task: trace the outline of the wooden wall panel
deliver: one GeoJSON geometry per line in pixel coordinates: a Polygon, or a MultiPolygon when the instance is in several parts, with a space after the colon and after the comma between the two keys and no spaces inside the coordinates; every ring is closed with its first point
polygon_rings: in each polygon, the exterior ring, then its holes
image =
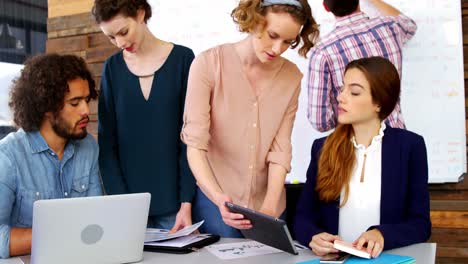
{"type": "Polygon", "coordinates": [[[82,13],[89,13],[93,5],[93,0],[48,0],[48,13],[49,18],[52,17],[68,16],[77,14],[82,13]]]}
{"type": "Polygon", "coordinates": [[[464,228],[433,228],[432,233],[431,239],[438,242],[438,246],[450,248],[454,248],[458,247],[463,248],[468,248],[468,229],[464,228]]]}
{"type": "Polygon", "coordinates": [[[50,39],[47,41],[46,52],[48,53],[53,51],[58,53],[69,52],[82,51],[87,49],[88,47],[88,36],[84,35],[80,35],[78,36],[74,36],[66,38],[62,38],[50,39]]]}
{"type": "Polygon", "coordinates": [[[431,210],[431,219],[433,228],[461,228],[468,229],[468,212],[466,211],[456,212],[458,211],[437,211],[431,210]]]}

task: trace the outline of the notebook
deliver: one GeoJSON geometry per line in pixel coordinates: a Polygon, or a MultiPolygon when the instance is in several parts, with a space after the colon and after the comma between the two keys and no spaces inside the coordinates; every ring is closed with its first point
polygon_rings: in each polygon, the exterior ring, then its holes
{"type": "Polygon", "coordinates": [[[359,257],[368,259],[372,257],[370,255],[365,248],[361,249],[356,248],[353,244],[345,241],[335,240],[334,243],[334,248],[339,250],[359,257]]]}

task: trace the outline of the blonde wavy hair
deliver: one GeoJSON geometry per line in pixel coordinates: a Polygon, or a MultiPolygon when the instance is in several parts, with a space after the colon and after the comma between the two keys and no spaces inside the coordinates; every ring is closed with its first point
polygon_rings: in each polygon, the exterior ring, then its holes
{"type": "Polygon", "coordinates": [[[293,19],[303,26],[300,33],[290,47],[293,49],[302,44],[298,52],[301,56],[305,57],[310,49],[316,44],[319,34],[319,27],[312,15],[312,12],[307,0],[297,0],[301,3],[302,8],[290,5],[274,5],[263,7],[262,4],[263,0],[240,0],[239,5],[230,13],[233,20],[238,26],[240,32],[250,33],[253,32],[259,28],[262,29],[266,26],[266,21],[265,17],[268,12],[281,13],[287,13],[291,15],[293,19]]]}

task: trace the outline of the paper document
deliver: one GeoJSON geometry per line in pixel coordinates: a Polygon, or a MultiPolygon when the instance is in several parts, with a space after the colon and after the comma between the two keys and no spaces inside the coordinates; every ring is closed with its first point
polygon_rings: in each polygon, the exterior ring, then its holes
{"type": "Polygon", "coordinates": [[[214,255],[223,260],[242,258],[260,255],[263,255],[282,252],[282,251],[274,248],[255,241],[247,241],[245,242],[232,243],[222,244],[218,244],[207,247],[207,250],[214,255]]]}
{"type": "Polygon", "coordinates": [[[191,234],[189,235],[180,237],[169,240],[153,242],[145,242],[145,245],[156,246],[179,247],[180,248],[199,241],[204,239],[209,236],[211,235],[207,234],[191,234]]]}
{"type": "Polygon", "coordinates": [[[170,234],[169,235],[169,230],[165,229],[163,229],[147,228],[145,239],[145,242],[161,241],[175,238],[189,235],[190,234],[199,228],[204,222],[204,220],[203,220],[199,222],[190,226],[188,226],[174,233],[170,234]]]}

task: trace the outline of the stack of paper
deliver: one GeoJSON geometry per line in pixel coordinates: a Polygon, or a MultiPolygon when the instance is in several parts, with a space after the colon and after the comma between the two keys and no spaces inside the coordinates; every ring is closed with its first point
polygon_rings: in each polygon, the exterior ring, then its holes
{"type": "Polygon", "coordinates": [[[163,241],[181,237],[187,236],[192,233],[200,227],[204,222],[204,220],[190,226],[188,226],[174,233],[170,234],[169,230],[163,229],[147,228],[145,239],[145,244],[149,242],[163,241]]]}
{"type": "Polygon", "coordinates": [[[191,244],[202,240],[211,235],[208,234],[190,234],[190,235],[174,238],[169,240],[150,242],[145,242],[145,245],[154,246],[163,246],[168,247],[181,248],[191,244]]]}

